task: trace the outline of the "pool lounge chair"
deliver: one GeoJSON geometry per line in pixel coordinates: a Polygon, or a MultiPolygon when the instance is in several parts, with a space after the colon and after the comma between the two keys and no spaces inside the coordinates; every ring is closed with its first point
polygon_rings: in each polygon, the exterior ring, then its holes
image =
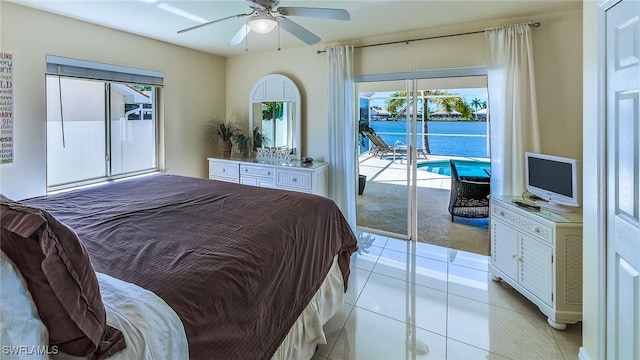
{"type": "Polygon", "coordinates": [[[396,148],[400,143],[405,144],[398,140],[392,145],[394,146],[390,146],[384,142],[384,141],[377,133],[373,132],[365,132],[366,137],[372,142],[373,146],[370,150],[370,152],[373,156],[383,158],[381,157],[388,153],[393,153],[395,162],[396,152],[397,152],[396,148]]]}
{"type": "MultiPolygon", "coordinates": [[[[397,153],[403,154],[407,155],[407,147],[403,142],[399,142],[402,143],[395,146],[394,147],[394,161],[397,153]]],[[[423,159],[428,159],[427,153],[423,150],[425,149],[418,148],[417,151],[417,157],[418,159],[421,155],[425,158],[423,159]]],[[[401,162],[402,164],[402,160],[404,157],[401,158],[401,162]]]]}
{"type": "MultiPolygon", "coordinates": [[[[393,153],[393,161],[395,161],[397,157],[401,156],[400,158],[401,160],[406,156],[407,152],[407,147],[405,143],[397,139],[392,146],[390,146],[384,142],[384,141],[377,133],[373,132],[364,132],[367,138],[373,143],[373,147],[370,149],[370,153],[374,156],[381,157],[388,153],[393,153]]],[[[422,149],[418,149],[418,157],[421,153],[426,159],[427,157],[422,149]]]]}
{"type": "Polygon", "coordinates": [[[448,209],[453,223],[455,216],[470,218],[485,218],[489,217],[490,178],[469,176],[460,177],[455,164],[455,160],[450,160],[451,176],[451,185],[450,200],[448,209]]]}

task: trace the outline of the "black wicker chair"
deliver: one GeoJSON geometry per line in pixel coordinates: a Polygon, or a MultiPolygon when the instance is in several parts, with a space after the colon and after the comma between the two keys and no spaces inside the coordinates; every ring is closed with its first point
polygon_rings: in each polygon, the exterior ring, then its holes
{"type": "Polygon", "coordinates": [[[490,184],[489,178],[481,177],[474,177],[468,176],[460,177],[455,164],[454,160],[450,160],[451,176],[451,185],[450,200],[448,209],[451,216],[451,221],[454,222],[454,216],[473,218],[485,218],[489,217],[489,206],[490,184]]]}

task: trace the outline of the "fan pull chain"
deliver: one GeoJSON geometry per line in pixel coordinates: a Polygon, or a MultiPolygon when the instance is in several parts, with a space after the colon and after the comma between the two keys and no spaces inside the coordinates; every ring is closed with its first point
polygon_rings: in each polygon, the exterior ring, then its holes
{"type": "Polygon", "coordinates": [[[278,46],[277,50],[279,51],[281,50],[280,41],[280,27],[278,22],[278,46]]]}
{"type": "Polygon", "coordinates": [[[245,52],[248,52],[248,38],[249,28],[247,24],[247,21],[245,21],[245,52]]]}

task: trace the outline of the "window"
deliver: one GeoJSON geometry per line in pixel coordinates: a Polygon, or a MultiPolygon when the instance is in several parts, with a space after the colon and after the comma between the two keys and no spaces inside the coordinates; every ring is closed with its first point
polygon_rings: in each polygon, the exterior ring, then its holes
{"type": "Polygon", "coordinates": [[[158,123],[157,79],[148,83],[117,81],[122,79],[131,80],[131,74],[104,69],[105,65],[64,59],[68,63],[58,64],[48,58],[46,82],[47,116],[47,187],[49,191],[149,172],[158,171],[158,123]],[[97,65],[92,68],[86,65],[97,65]]]}

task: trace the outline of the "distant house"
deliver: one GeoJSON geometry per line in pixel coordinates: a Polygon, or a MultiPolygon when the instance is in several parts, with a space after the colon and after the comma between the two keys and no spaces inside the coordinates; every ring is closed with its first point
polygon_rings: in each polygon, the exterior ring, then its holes
{"type": "Polygon", "coordinates": [[[379,109],[371,108],[371,113],[370,111],[371,116],[371,120],[388,120],[391,115],[388,110],[383,109],[379,109]]]}
{"type": "Polygon", "coordinates": [[[477,110],[475,113],[475,115],[478,120],[485,121],[487,120],[487,116],[488,110],[487,108],[482,108],[484,109],[477,110]]]}
{"type": "Polygon", "coordinates": [[[122,117],[128,120],[152,120],[152,105],[151,92],[141,91],[127,84],[112,84],[112,90],[122,96],[122,100],[124,107],[122,117]]]}
{"type": "Polygon", "coordinates": [[[429,113],[429,119],[432,120],[456,120],[460,119],[463,115],[459,112],[454,110],[447,112],[449,111],[443,110],[439,110],[429,113]]]}

